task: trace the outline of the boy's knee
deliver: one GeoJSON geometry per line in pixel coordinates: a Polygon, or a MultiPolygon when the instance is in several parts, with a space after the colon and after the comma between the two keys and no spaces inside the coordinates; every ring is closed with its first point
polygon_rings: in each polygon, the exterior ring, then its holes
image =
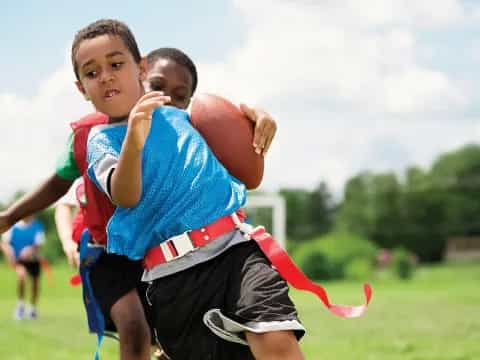
{"type": "Polygon", "coordinates": [[[23,282],[27,281],[26,280],[26,272],[22,270],[17,270],[17,277],[18,281],[23,282]]]}
{"type": "Polygon", "coordinates": [[[143,336],[147,336],[149,335],[149,331],[148,326],[145,320],[141,318],[131,318],[126,320],[123,326],[124,330],[126,334],[133,336],[134,334],[138,334],[143,336]]]}
{"type": "Polygon", "coordinates": [[[127,319],[120,324],[118,328],[121,343],[123,343],[128,352],[128,353],[140,355],[150,348],[150,333],[147,323],[142,319],[137,319],[131,318],[127,319]]]}
{"type": "Polygon", "coordinates": [[[256,359],[263,360],[283,359],[294,360],[303,360],[304,358],[302,354],[297,340],[292,331],[276,331],[262,334],[247,333],[247,340],[256,359]]]}
{"type": "Polygon", "coordinates": [[[119,334],[121,346],[128,354],[137,355],[137,356],[149,351],[150,345],[150,331],[142,309],[135,306],[128,308],[128,302],[123,301],[117,304],[112,309],[111,315],[119,334]]]}

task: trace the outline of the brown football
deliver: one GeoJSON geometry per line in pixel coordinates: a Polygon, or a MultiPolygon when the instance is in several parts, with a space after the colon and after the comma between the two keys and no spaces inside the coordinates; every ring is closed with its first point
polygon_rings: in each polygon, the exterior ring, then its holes
{"type": "Polygon", "coordinates": [[[191,107],[191,123],[202,135],[218,159],[230,173],[245,184],[248,189],[254,189],[258,187],[262,181],[264,169],[264,161],[263,156],[256,154],[253,145],[254,123],[248,119],[240,110],[240,109],[224,98],[215,95],[207,94],[199,94],[194,97],[191,107]]]}

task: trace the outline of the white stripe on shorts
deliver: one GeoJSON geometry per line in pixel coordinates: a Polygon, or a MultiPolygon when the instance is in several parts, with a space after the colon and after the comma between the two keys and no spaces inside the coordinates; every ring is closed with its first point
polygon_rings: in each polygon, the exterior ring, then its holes
{"type": "Polygon", "coordinates": [[[263,333],[275,331],[293,330],[304,331],[306,330],[299,321],[295,320],[272,321],[266,322],[248,322],[244,324],[239,323],[227,317],[221,313],[220,309],[211,309],[204,314],[203,321],[210,330],[218,336],[227,341],[248,345],[245,339],[244,332],[249,331],[255,333],[263,333]]]}

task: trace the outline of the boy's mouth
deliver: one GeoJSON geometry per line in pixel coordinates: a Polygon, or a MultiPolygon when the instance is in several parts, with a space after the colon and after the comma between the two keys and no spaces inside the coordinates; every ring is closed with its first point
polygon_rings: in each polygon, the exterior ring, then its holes
{"type": "Polygon", "coordinates": [[[112,98],[120,93],[120,91],[116,89],[110,89],[106,91],[104,95],[104,98],[107,99],[107,100],[112,98]]]}

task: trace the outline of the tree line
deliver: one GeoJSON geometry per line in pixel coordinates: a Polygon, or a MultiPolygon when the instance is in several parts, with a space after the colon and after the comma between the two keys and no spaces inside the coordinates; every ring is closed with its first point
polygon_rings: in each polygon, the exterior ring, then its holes
{"type": "Polygon", "coordinates": [[[292,247],[335,230],[359,235],[372,241],[380,247],[389,249],[403,247],[414,253],[423,261],[433,262],[443,260],[447,238],[455,236],[467,236],[480,235],[480,146],[469,144],[451,152],[438,156],[429,169],[423,169],[417,166],[408,167],[403,174],[388,172],[377,173],[370,171],[363,171],[347,180],[341,200],[335,201],[326,183],[322,181],[314,190],[296,189],[283,189],[279,192],[285,197],[287,205],[287,236],[292,247]]]}
{"type": "MultiPolygon", "coordinates": [[[[447,239],[454,236],[480,235],[480,202],[477,197],[480,192],[480,145],[469,144],[458,149],[438,156],[428,170],[412,165],[402,174],[391,172],[376,173],[368,170],[355,175],[346,182],[342,198],[336,201],[326,182],[322,181],[313,190],[285,188],[278,192],[286,199],[287,211],[287,235],[289,247],[294,247],[335,230],[349,232],[366,238],[383,248],[392,249],[401,246],[416,254],[423,261],[440,261],[443,257],[447,239]]],[[[47,245],[45,250],[49,258],[54,259],[62,254],[61,247],[55,228],[52,208],[39,214],[40,219],[44,222],[47,233],[47,245]]],[[[271,227],[271,220],[266,209],[261,209],[254,212],[254,222],[271,227]]],[[[20,191],[14,198],[20,196],[20,191]]]]}

